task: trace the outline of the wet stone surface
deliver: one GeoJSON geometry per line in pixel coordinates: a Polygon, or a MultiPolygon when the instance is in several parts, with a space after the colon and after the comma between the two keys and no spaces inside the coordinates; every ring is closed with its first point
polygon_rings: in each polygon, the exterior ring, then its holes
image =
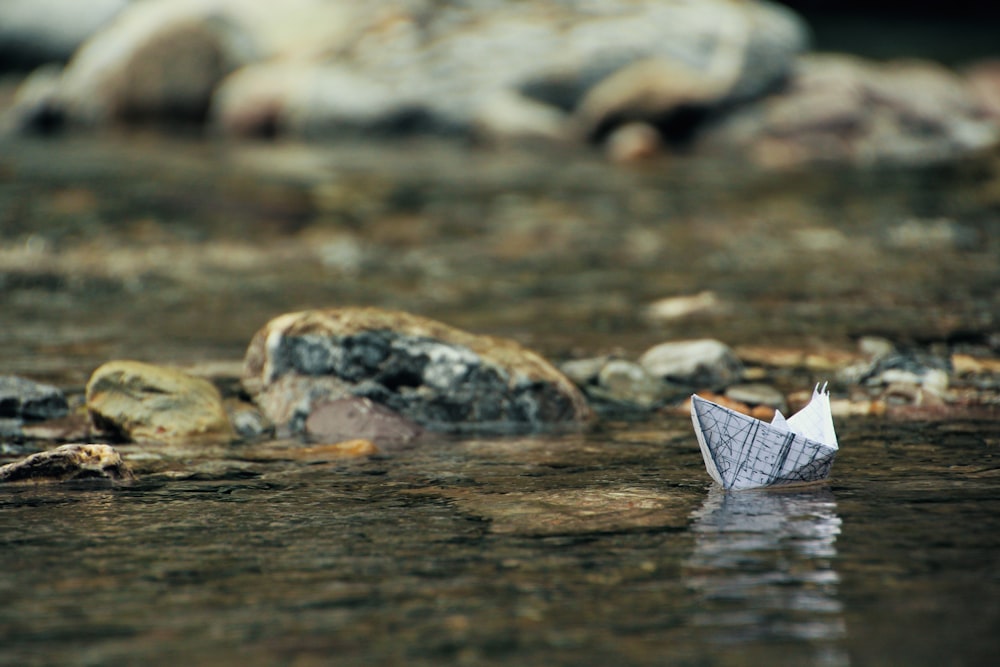
{"type": "Polygon", "coordinates": [[[431,429],[477,431],[531,431],[560,425],[579,426],[591,416],[583,396],[566,378],[539,356],[510,341],[472,335],[412,314],[369,309],[343,309],[295,313],[276,318],[255,336],[248,351],[243,383],[269,417],[293,434],[305,430],[316,408],[324,402],[352,397],[368,399],[431,429]]]}

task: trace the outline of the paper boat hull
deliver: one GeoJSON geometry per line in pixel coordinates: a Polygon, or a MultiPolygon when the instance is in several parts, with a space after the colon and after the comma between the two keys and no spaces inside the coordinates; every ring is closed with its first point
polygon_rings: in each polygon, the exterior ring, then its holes
{"type": "Polygon", "coordinates": [[[820,481],[829,476],[837,448],[828,446],[787,430],[734,411],[693,395],[692,400],[692,419],[706,467],[714,480],[724,488],[735,490],[820,481]]]}

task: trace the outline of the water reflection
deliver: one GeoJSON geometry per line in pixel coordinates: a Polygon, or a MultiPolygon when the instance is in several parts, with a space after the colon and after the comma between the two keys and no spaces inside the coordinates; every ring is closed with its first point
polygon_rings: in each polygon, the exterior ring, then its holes
{"type": "Polygon", "coordinates": [[[846,625],[837,591],[839,576],[835,570],[836,540],[841,528],[834,497],[828,489],[728,493],[714,486],[701,507],[692,514],[695,546],[685,565],[686,581],[698,599],[692,622],[713,645],[769,643],[798,644],[807,649],[814,664],[849,665],[848,655],[839,645],[846,635],[846,625]]]}

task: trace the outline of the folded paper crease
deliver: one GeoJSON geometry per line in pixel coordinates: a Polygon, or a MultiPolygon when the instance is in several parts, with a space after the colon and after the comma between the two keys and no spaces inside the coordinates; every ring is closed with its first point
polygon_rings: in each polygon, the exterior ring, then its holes
{"type": "Polygon", "coordinates": [[[770,424],[693,395],[691,399],[691,416],[706,468],[713,480],[724,488],[734,490],[819,481],[828,477],[834,458],[839,447],[830,410],[829,394],[825,386],[816,385],[810,403],[787,419],[778,411],[770,424]]]}

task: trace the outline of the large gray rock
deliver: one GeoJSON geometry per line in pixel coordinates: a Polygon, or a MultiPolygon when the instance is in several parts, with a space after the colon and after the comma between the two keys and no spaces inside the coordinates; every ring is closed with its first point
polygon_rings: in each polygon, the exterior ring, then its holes
{"type": "MultiPolygon", "coordinates": [[[[286,314],[271,321],[254,336],[246,355],[244,385],[268,419],[293,434],[321,421],[313,413],[339,399],[363,396],[431,429],[475,431],[522,431],[581,424],[592,416],[585,399],[569,379],[536,354],[509,340],[474,335],[416,315],[369,308],[347,308],[286,314]]],[[[343,437],[357,437],[350,433],[337,433],[343,437]]]]}
{"type": "Polygon", "coordinates": [[[114,481],[126,481],[134,479],[132,472],[115,449],[107,445],[99,444],[68,444],[52,450],[31,455],[21,460],[0,467],[0,483],[25,482],[53,482],[86,479],[106,479],[114,481]]]}

